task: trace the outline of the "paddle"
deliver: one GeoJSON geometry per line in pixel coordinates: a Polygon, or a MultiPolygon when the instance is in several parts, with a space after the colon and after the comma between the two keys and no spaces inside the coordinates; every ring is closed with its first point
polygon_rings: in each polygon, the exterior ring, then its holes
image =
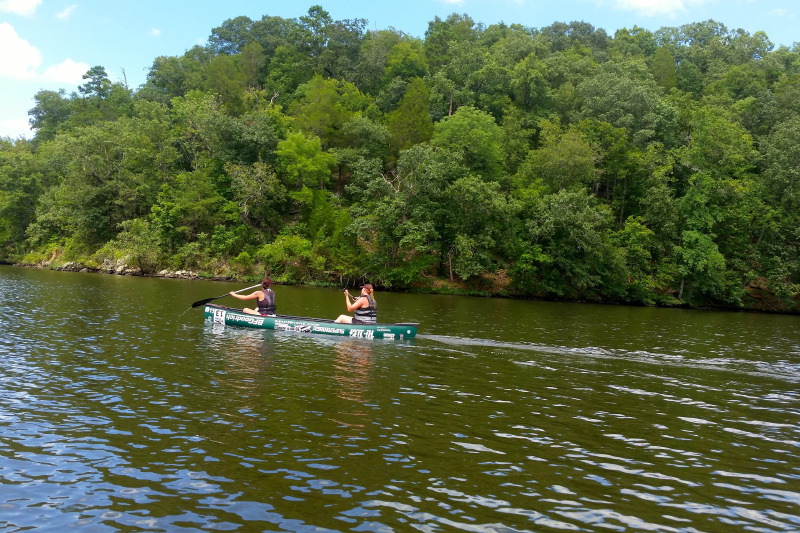
{"type": "MultiPolygon", "coordinates": [[[[204,305],[212,301],[229,295],[231,293],[226,293],[220,296],[209,298],[194,302],[190,307],[193,308],[204,305]]],[[[258,287],[262,287],[260,283],[259,284],[249,287],[234,291],[236,293],[242,292],[251,289],[258,287]]]]}

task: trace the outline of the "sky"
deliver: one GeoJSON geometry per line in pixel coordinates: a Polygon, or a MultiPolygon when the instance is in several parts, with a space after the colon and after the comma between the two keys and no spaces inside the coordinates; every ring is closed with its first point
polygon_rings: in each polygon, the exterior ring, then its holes
{"type": "Polygon", "coordinates": [[[112,82],[126,82],[133,90],[143,84],[154,59],[160,56],[179,56],[195,45],[206,43],[212,29],[229,19],[244,15],[256,21],[265,15],[296,19],[307,14],[310,7],[320,4],[334,20],[365,19],[369,29],[395,29],[422,39],[429,23],[436,17],[445,18],[452,13],[467,14],[476,22],[487,26],[501,22],[539,28],[558,22],[584,21],[612,35],[619,29],[637,26],[653,31],[666,26],[674,27],[712,19],[732,30],[741,28],[751,34],[763,30],[776,46],[800,43],[800,2],[793,0],[407,0],[397,2],[383,2],[379,0],[135,0],[0,0],[0,136],[15,139],[34,136],[28,124],[28,112],[34,105],[33,96],[41,90],[65,90],[69,95],[83,83],[82,76],[92,66],[103,66],[112,82]]]}

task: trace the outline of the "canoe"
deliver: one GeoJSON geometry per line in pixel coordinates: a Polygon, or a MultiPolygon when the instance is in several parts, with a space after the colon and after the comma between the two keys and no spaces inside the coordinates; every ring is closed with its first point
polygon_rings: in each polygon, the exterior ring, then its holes
{"type": "Polygon", "coordinates": [[[374,339],[386,339],[397,340],[415,338],[419,324],[410,322],[396,323],[356,324],[336,323],[330,319],[324,319],[281,315],[267,316],[248,314],[236,309],[215,304],[206,304],[204,310],[204,316],[206,321],[218,324],[285,331],[341,336],[351,338],[374,339]]]}

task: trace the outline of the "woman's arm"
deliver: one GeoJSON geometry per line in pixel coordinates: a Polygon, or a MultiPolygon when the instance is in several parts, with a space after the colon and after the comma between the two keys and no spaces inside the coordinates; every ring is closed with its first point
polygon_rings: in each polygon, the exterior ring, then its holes
{"type": "Polygon", "coordinates": [[[349,300],[349,293],[345,292],[346,305],[348,312],[352,312],[369,304],[368,300],[361,295],[360,295],[351,303],[349,300]]]}
{"type": "Polygon", "coordinates": [[[241,300],[260,299],[261,296],[263,296],[263,291],[256,291],[248,295],[242,295],[231,291],[229,294],[234,297],[241,300]]]}

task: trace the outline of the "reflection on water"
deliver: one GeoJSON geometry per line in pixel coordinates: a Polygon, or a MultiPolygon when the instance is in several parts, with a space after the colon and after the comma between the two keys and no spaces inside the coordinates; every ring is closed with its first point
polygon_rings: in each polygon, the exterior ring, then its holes
{"type": "Polygon", "coordinates": [[[373,365],[372,342],[360,340],[341,340],[336,343],[336,358],[334,364],[334,379],[339,388],[338,396],[342,399],[351,401],[361,404],[365,403],[367,390],[370,374],[370,370],[373,365]]]}
{"type": "MultiPolygon", "coordinates": [[[[0,269],[0,294],[6,306],[0,320],[0,530],[171,531],[214,530],[233,531],[794,531],[800,529],[800,341],[797,317],[639,309],[485,299],[385,294],[381,304],[393,320],[420,320],[422,334],[411,343],[378,342],[235,328],[203,323],[201,313],[185,309],[193,301],[238,287],[221,284],[0,269]],[[41,314],[37,294],[57,294],[63,305],[41,314]]],[[[337,313],[341,296],[334,290],[277,287],[288,313],[327,316],[337,313]]]]}

